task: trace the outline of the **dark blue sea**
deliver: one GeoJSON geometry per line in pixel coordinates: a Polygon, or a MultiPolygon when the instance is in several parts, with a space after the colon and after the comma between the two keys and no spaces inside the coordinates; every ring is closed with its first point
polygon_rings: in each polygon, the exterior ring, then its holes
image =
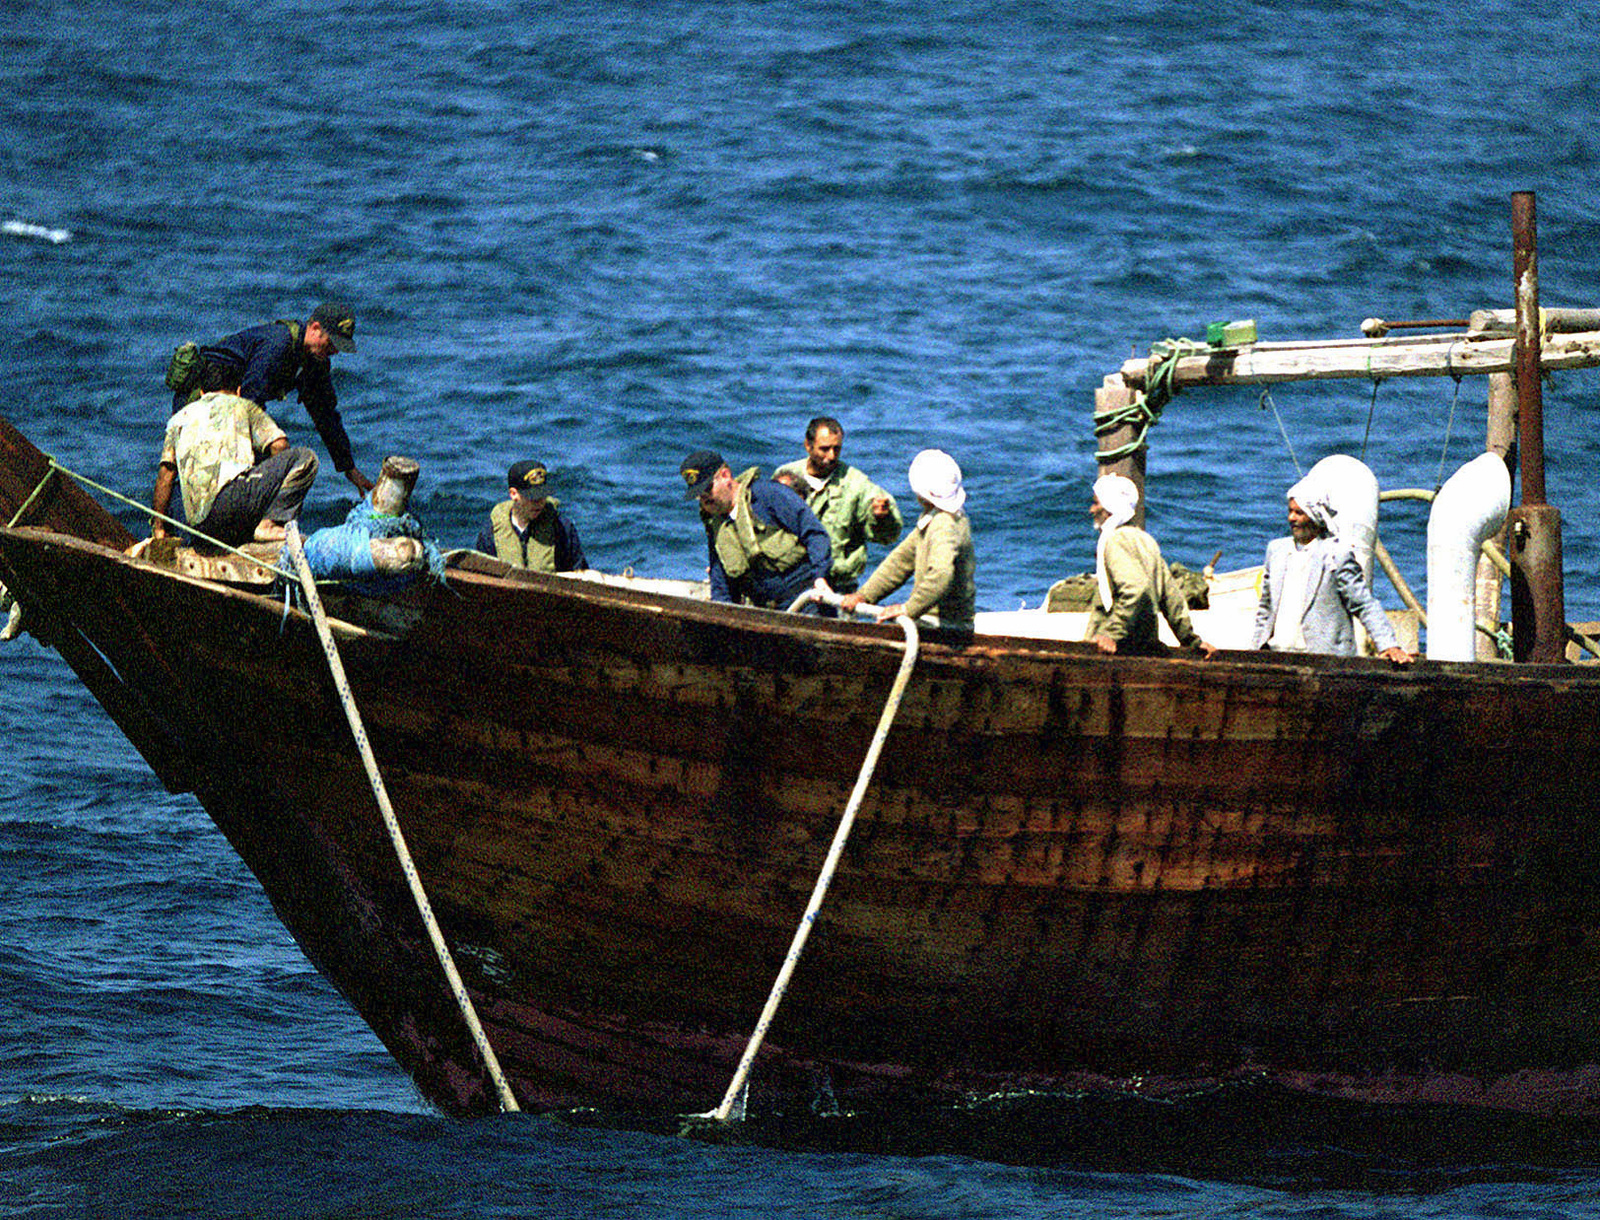
{"type": "MultiPolygon", "coordinates": [[[[982,610],[1036,605],[1053,579],[1091,568],[1092,390],[1126,358],[1220,320],[1255,318],[1262,338],[1356,337],[1362,318],[1452,318],[1512,303],[1510,193],[1537,191],[1543,303],[1600,305],[1600,51],[1581,11],[1536,0],[1060,4],[819,0],[567,5],[377,0],[131,3],[4,0],[0,29],[0,410],[65,465],[141,501],[148,497],[168,408],[162,377],[170,349],[344,297],[357,313],[359,350],[334,361],[340,407],[363,469],[396,452],[423,464],[413,508],[446,546],[470,545],[513,460],[536,456],[558,471],[593,564],[653,576],[699,576],[705,543],[675,471],[689,449],[719,448],[736,468],[791,459],[813,414],[844,420],[847,455],[911,504],[904,471],[918,448],[946,448],[966,471],[982,610]]],[[[1252,1090],[1168,1103],[1055,1098],[726,1143],[568,1115],[458,1122],[437,1116],[287,936],[255,883],[190,796],[168,796],[55,654],[28,638],[0,647],[0,1215],[36,1217],[1124,1217],[1600,1216],[1600,1139],[1581,1128],[1299,1106],[1252,1090]]],[[[1246,567],[1281,528],[1285,487],[1326,452],[1364,453],[1385,487],[1429,487],[1483,447],[1485,382],[1442,378],[1182,393],[1151,436],[1149,521],[1172,560],[1246,567]]],[[[1596,375],[1580,372],[1545,386],[1550,494],[1564,510],[1569,619],[1600,619],[1596,375]]],[[[1420,587],[1425,520],[1412,507],[1386,505],[1382,536],[1420,587]]],[[[307,525],[340,521],[354,494],[325,464],[307,525]]],[[[290,434],[323,452],[300,405],[273,406],[290,434]]]]}

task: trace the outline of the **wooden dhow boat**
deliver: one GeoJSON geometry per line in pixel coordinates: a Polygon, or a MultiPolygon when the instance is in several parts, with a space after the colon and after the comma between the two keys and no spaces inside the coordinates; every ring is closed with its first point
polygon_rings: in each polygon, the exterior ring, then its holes
{"type": "MultiPolygon", "coordinates": [[[[1243,1076],[1347,1096],[1580,1114],[1600,1110],[1600,792],[1587,765],[1600,707],[1600,668],[1537,657],[1517,664],[1222,652],[1216,658],[1105,656],[1084,643],[1022,635],[1009,617],[1002,633],[926,633],[807,946],[753,1069],[750,1107],[803,1106],[822,1089],[847,1108],[976,1091],[1182,1087],[1243,1076]]],[[[312,618],[246,572],[132,554],[128,532],[8,423],[0,425],[0,579],[24,606],[27,629],[58,650],[171,791],[192,791],[260,881],[285,926],[436,1105],[454,1115],[522,1105],[695,1114],[723,1096],[824,867],[852,778],[816,762],[866,756],[906,646],[900,628],[720,605],[637,582],[515,572],[480,555],[386,598],[330,584],[321,593],[350,696],[482,1040],[469,1029],[385,825],[312,618]]],[[[1352,343],[1223,347],[1178,358],[1180,384],[1270,378],[1317,361],[1445,373],[1441,343],[1385,336],[1352,343]]],[[[1510,376],[1529,353],[1520,333],[1456,333],[1450,367],[1510,376]]],[[[1600,364],[1600,332],[1542,336],[1527,370],[1600,364]]],[[[1116,373],[1107,392],[1138,399],[1148,365],[1116,373]]],[[[1105,463],[1140,469],[1142,450],[1105,463]]]]}

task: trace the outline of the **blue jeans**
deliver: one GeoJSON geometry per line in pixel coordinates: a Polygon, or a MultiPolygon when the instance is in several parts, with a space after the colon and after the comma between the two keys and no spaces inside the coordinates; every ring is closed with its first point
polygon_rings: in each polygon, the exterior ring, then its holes
{"type": "Polygon", "coordinates": [[[297,518],[317,472],[319,458],[307,447],[290,447],[270,456],[235,477],[222,487],[203,521],[195,525],[196,529],[221,542],[236,546],[252,539],[257,525],[266,518],[280,524],[297,518]]]}

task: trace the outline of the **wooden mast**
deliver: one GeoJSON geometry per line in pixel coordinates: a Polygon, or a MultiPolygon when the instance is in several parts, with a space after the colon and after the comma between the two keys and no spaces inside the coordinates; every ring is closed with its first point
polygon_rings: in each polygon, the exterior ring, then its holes
{"type": "MultiPolygon", "coordinates": [[[[1133,423],[1124,423],[1100,435],[1097,456],[1097,475],[1119,474],[1130,478],[1139,489],[1139,501],[1132,523],[1142,528],[1145,521],[1145,476],[1147,447],[1143,445],[1121,456],[1108,456],[1133,443],[1139,434],[1133,423]]],[[[1097,418],[1103,413],[1124,411],[1133,405],[1139,395],[1121,376],[1111,374],[1095,392],[1095,411],[1097,418]]]]}

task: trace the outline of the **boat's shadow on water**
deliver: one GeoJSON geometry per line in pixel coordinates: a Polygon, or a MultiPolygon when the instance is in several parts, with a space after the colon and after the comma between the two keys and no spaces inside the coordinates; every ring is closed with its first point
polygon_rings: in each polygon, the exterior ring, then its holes
{"type": "Polygon", "coordinates": [[[726,1125],[704,1117],[654,1122],[623,1120],[591,1111],[562,1114],[562,1122],[641,1129],[712,1142],[813,1152],[900,1156],[960,1156],[1011,1165],[1123,1174],[1168,1174],[1284,1189],[1435,1190],[1473,1182],[1532,1181],[1600,1168],[1600,1119],[1545,1118],[1463,1107],[1373,1104],[1297,1095],[1270,1085],[1244,1084],[1159,1100],[1124,1094],[1015,1094],[904,1108],[884,1114],[832,1113],[767,1114],[726,1125]]]}

